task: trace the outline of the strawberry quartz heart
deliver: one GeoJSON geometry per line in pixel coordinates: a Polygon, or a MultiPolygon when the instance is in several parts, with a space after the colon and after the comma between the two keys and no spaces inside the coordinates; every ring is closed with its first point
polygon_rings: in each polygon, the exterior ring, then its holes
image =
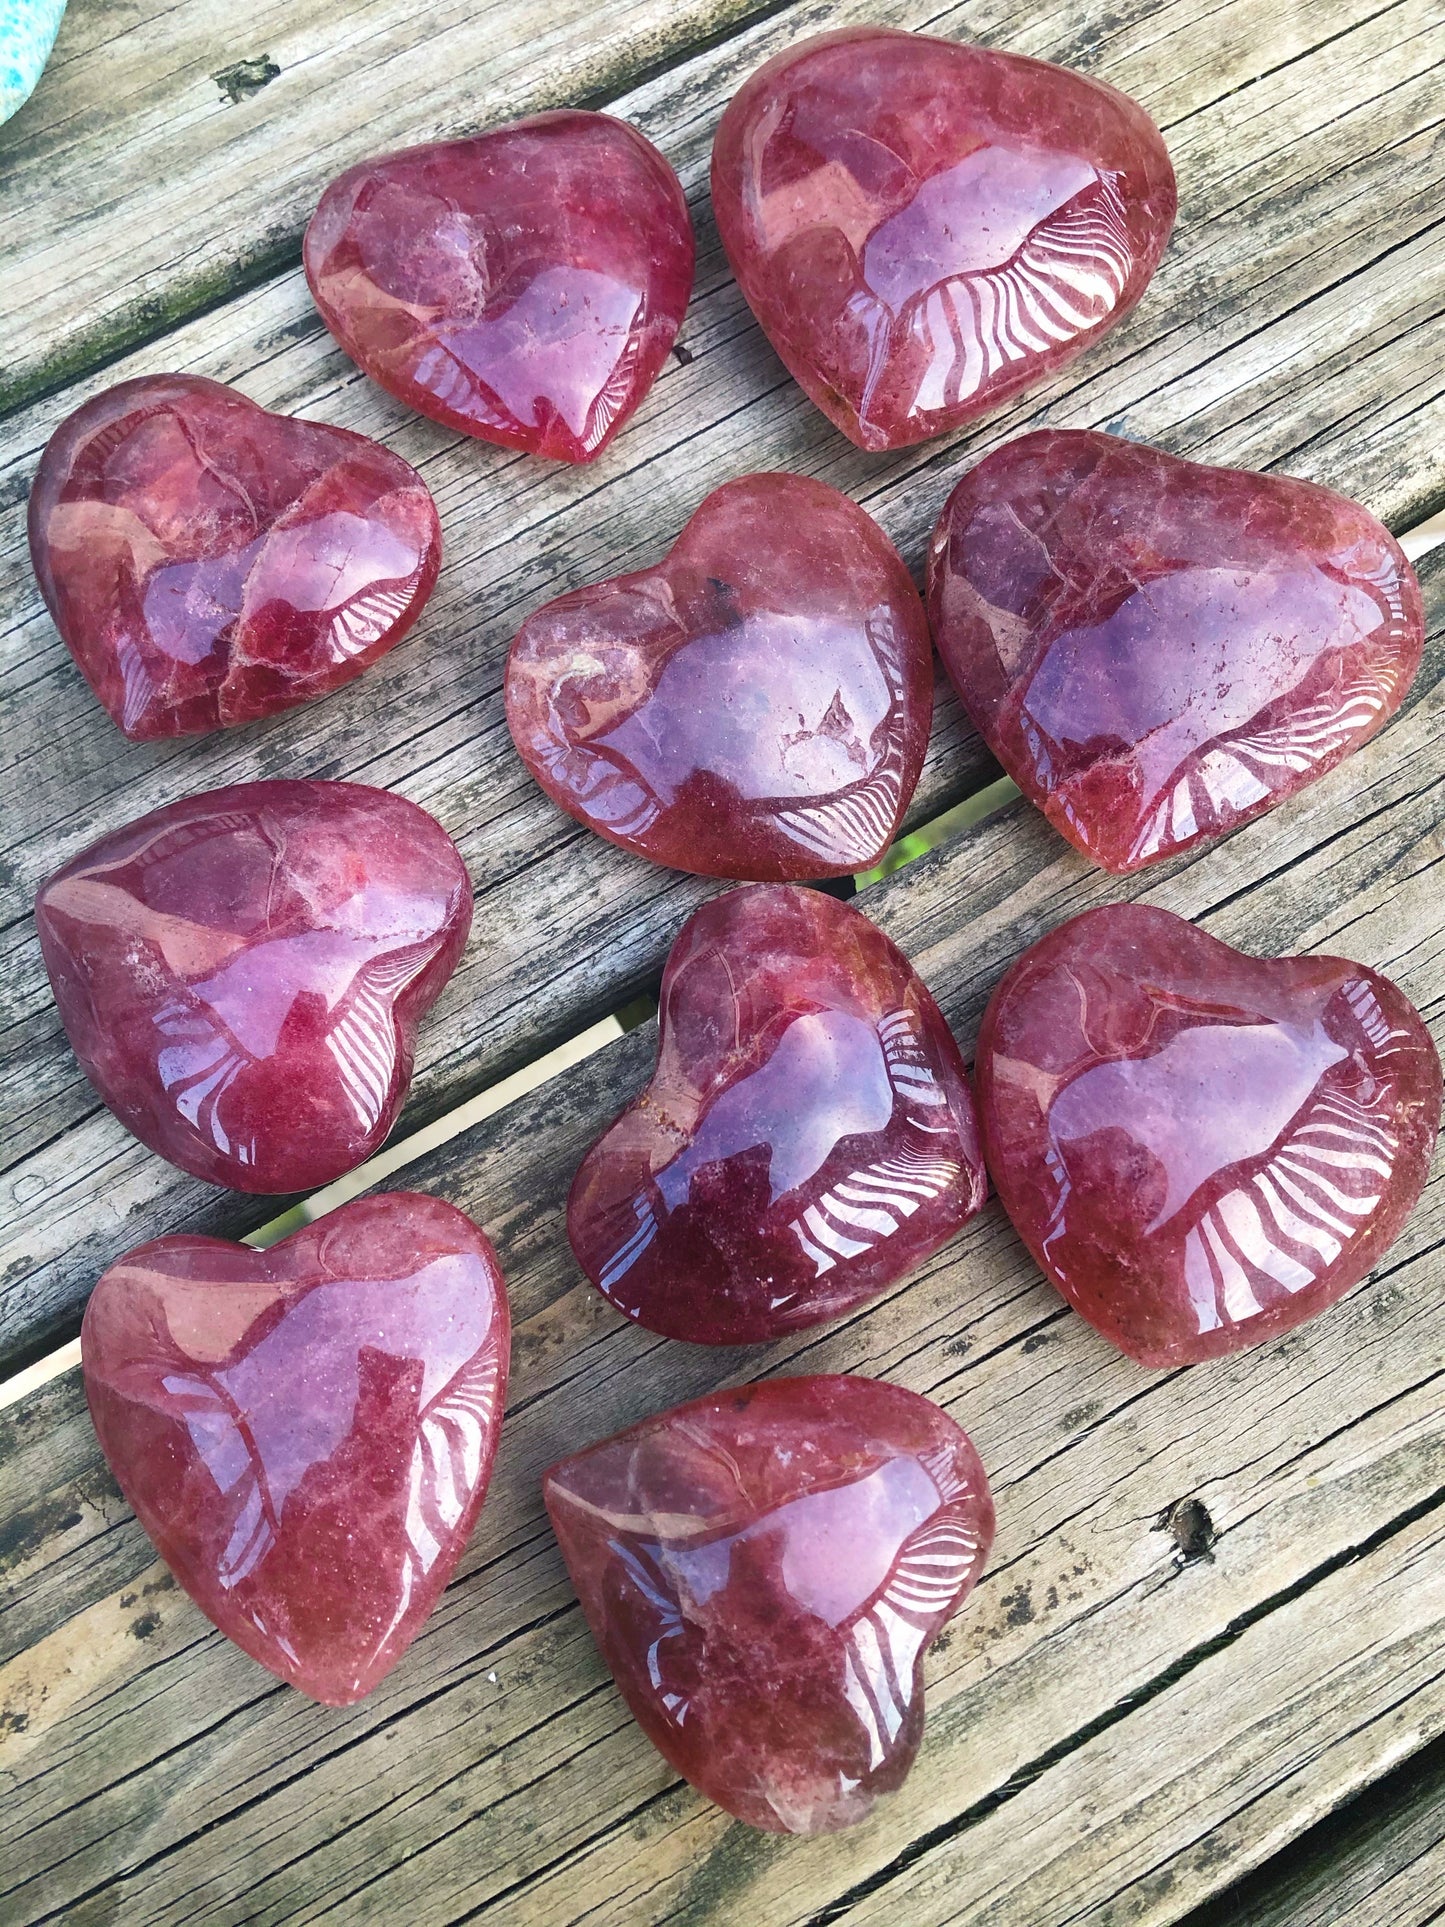
{"type": "Polygon", "coordinates": [[[124,1124],[152,1149],[194,1175],[248,1192],[308,1191],[351,1169],[379,1147],[395,1120],[410,1081],[415,1030],[463,953],[471,917],[470,881],[457,849],[432,817],[398,795],[336,782],[272,781],[227,788],[174,803],[100,839],[50,878],[37,895],[36,918],[46,967],[71,1044],[93,1086],[124,1124]]]}
{"type": "Polygon", "coordinates": [[[414,147],[357,165],[328,186],[304,237],[304,263],[312,293],[328,329],[363,371],[405,404],[451,428],[509,447],[574,463],[595,458],[637,407],[661,368],[682,320],[693,284],[694,238],[680,183],[664,158],[634,127],[604,114],[567,111],[543,114],[476,137],[414,147]]]}
{"type": "Polygon", "coordinates": [[[441,560],[440,528],[433,498],[415,470],[380,445],[343,429],[275,416],[219,383],[169,374],[125,382],[92,399],[63,422],[44,451],[29,504],[30,551],[43,597],[74,660],[118,727],[132,740],[172,737],[250,722],[328,693],[361,673],[411,629],[433,589],[441,560]]]}
{"type": "Polygon", "coordinates": [[[1041,1266],[1073,1306],[1115,1345],[1145,1365],[1175,1367],[1274,1338],[1332,1304],[1372,1268],[1400,1231],[1423,1186],[1440,1117],[1442,1077],[1421,1017],[1392,983],[1361,965],[1329,957],[1250,959],[1164,910],[1123,904],[1080,915],[1028,950],[999,983],[981,1028],[975,1067],[989,1168],[1009,1216],[1041,1266]]]}
{"type": "Polygon", "coordinates": [[[429,1195],[393,1194],[357,1199],[264,1252],[201,1236],[170,1236],[135,1249],[104,1274],[91,1297],[81,1334],[85,1389],[101,1446],[129,1504],[179,1582],[223,1633],[264,1666],[318,1700],[341,1706],[364,1696],[398,1662],[436,1604],[476,1522],[495,1456],[508,1368],[509,1318],[504,1282],[489,1240],[461,1213],[429,1195]]]}
{"type": "Polygon", "coordinates": [[[653,1745],[705,1796],[751,1826],[776,1832],[817,1833],[852,1825],[904,1781],[917,1752],[924,1721],[922,1652],[970,1591],[988,1554],[995,1520],[984,1471],[966,1434],[933,1402],[899,1387],[855,1376],[773,1380],[712,1396],[651,1418],[552,1467],[543,1481],[546,1503],[587,1621],[629,1707],[653,1745]]]}
{"type": "Polygon", "coordinates": [[[648,1088],[592,1147],[576,1175],[568,1206],[568,1235],[582,1269],[617,1309],[656,1333],[701,1343],[757,1343],[840,1315],[871,1299],[941,1246],[983,1203],[986,1187],[973,1106],[957,1046],[930,993],[902,953],[859,912],[819,892],[787,885],[732,891],[692,915],[672,948],[661,989],[657,1067],[648,1088]]]}
{"type": "Polygon", "coordinates": [[[954,489],[937,526],[930,557],[930,611],[940,652],[975,726],[1018,785],[1080,851],[1113,872],[1128,872],[1230,829],[1307,785],[1374,733],[1400,705],[1422,658],[1424,630],[1420,588],[1389,532],[1360,506],[1310,482],[1199,465],[1100,433],[1050,430],[1024,437],[991,454],[954,489]]]}
{"type": "Polygon", "coordinates": [[[713,152],[712,195],[721,238],[743,292],[773,346],[814,403],[861,448],[880,450],[916,443],[975,418],[1060,368],[1136,306],[1163,252],[1177,208],[1173,171],[1159,133],[1140,106],[1107,85],[1059,67],[978,47],[862,26],[809,39],[762,66],[744,85],[722,116],[713,152]]]}
{"type": "Polygon", "coordinates": [[[931,645],[922,605],[907,569],[884,533],[858,505],[822,483],[787,474],[759,474],[727,484],[704,499],[662,564],[563,595],[529,617],[513,643],[506,676],[507,717],[519,753],[552,799],[591,829],[655,862],[702,874],[755,879],[791,879],[843,874],[871,867],[891,844],[922,767],[933,711],[931,645]]]}

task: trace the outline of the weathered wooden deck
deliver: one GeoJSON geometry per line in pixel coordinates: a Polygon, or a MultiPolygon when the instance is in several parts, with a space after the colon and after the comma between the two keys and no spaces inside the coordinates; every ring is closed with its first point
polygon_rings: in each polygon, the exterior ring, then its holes
{"type": "MultiPolygon", "coordinates": [[[[700,1352],[625,1326],[580,1279],[561,1233],[566,1180],[588,1139],[645,1077],[652,1026],[634,1030],[411,1165],[405,1177],[470,1209],[499,1243],[517,1320],[512,1404],[492,1494],[460,1574],[408,1658],[369,1701],[338,1713],[283,1688],[214,1633],[161,1569],[100,1461],[66,1347],[97,1271],[132,1243],[170,1229],[255,1232],[279,1207],[200,1186],[142,1150],[95,1101],[58,1029],[28,915],[35,883],[97,833],[178,795],[256,774],[358,776],[431,808],[462,846],[478,893],[470,953],[425,1027],[405,1136],[646,991],[681,918],[712,886],[636,862],[553,811],[520,768],[502,722],[500,663],[519,619],[549,593],[654,558],[707,490],[751,468],[796,467],[853,492],[916,561],[956,467],[1030,425],[1102,426],[1210,460],[1286,470],[1345,488],[1405,533],[1445,502],[1445,11],[1440,0],[837,0],[255,0],[71,0],[50,73],[0,139],[0,796],[0,1374],[39,1361],[31,1390],[0,1411],[0,1922],[522,1922],[528,1927],[1066,1927],[1191,1921],[1193,1927],[1415,1927],[1445,1911],[1445,1177],[1439,1174],[1378,1275],[1322,1319],[1259,1353],[1164,1375],[1117,1357],[1045,1285],[994,1205],[907,1284],[848,1322],[760,1352],[700,1352]],[[988,1576],[929,1656],[930,1732],[905,1791],[855,1832],[807,1843],[751,1834],[680,1786],[629,1719],[590,1643],[541,1510],[537,1474],[551,1458],[667,1402],[765,1371],[849,1368],[887,1376],[939,1399],[970,1428],[995,1482],[1001,1529],[988,1576]],[[1143,308],[1072,370],[968,436],[888,458],[849,448],[785,379],[725,271],[706,202],[706,155],[719,108],[752,65],[819,26],[877,18],[1070,62],[1135,93],[1163,126],[1181,179],[1180,227],[1143,308]],[[443,511],[448,561],[417,634],[346,691],[259,728],[170,746],[126,746],[81,684],[40,605],[24,554],[24,503],[39,450],[61,416],[116,378],[170,368],[231,380],[258,401],[377,434],[424,469],[443,511]],[[364,383],[319,326],[296,264],[301,224],[325,179],[366,152],[578,98],[634,118],[680,167],[700,233],[699,280],[679,356],[602,463],[569,473],[452,438],[364,383]],[[213,75],[266,55],[280,73],[231,105],[213,75]],[[1208,1511],[1208,1532],[1170,1530],[1186,1498],[1208,1511]]],[[[1363,752],[1292,803],[1213,848],[1120,884],[1086,867],[1021,803],[1007,803],[859,898],[919,964],[965,1044],[1005,963],[1068,913],[1130,895],[1171,907],[1248,950],[1338,950],[1395,976],[1445,1041],[1445,549],[1421,562],[1432,641],[1411,705],[1363,752]]],[[[944,693],[912,821],[927,821],[998,774],[944,693]]]]}

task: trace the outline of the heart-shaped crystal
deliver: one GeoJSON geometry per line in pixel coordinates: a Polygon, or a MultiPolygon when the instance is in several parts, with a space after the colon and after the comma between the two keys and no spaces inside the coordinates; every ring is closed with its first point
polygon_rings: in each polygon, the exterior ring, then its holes
{"type": "Polygon", "coordinates": [[[979,1033],[976,1073],[989,1169],[1011,1219],[1040,1265],[1074,1307],[1119,1348],[1149,1366],[1173,1366],[1240,1349],[1277,1335],[1328,1307],[1367,1273],[1398,1234],[1424,1184],[1441,1108],[1440,1063],[1419,1014],[1391,982],[1363,966],[1327,956],[1253,960],[1162,909],[1122,904],[1084,913],[1033,946],[1003,977],[979,1033]]]}
{"type": "Polygon", "coordinates": [[[304,263],[311,290],[325,323],[348,354],[371,378],[412,408],[454,429],[509,447],[569,462],[589,461],[604,448],[639,404],[664,363],[686,309],[693,280],[694,238],[680,183],[662,155],[632,126],[603,114],[571,110],[542,114],[479,136],[405,149],[355,166],[328,186],[305,235],[304,263]]]}
{"type": "Polygon", "coordinates": [[[503,1279],[489,1241],[464,1215],[432,1196],[397,1193],[357,1199],[263,1252],[208,1237],[171,1236],[137,1248],[104,1273],[88,1305],[81,1338],[86,1395],[104,1454],[137,1518],[187,1592],[225,1635],[265,1666],[318,1700],[344,1705],[368,1693],[402,1656],[435,1605],[471,1532],[486,1492],[499,1432],[508,1366],[509,1312],[503,1279]]]}
{"type": "Polygon", "coordinates": [[[626,1315],[667,1336],[705,1343],[759,1342],[839,1315],[874,1297],[944,1243],[983,1202],[986,1186],[974,1111],[957,1046],[929,991],[903,954],[864,915],[822,893],[793,886],[758,886],[729,893],[692,915],[672,948],[662,983],[657,1066],[650,1084],[593,1146],[577,1172],[568,1207],[568,1237],[588,1278],[626,1315]]]}
{"type": "Polygon", "coordinates": [[[1015,781],[1078,848],[1111,871],[1126,872],[1186,848],[1264,811],[1330,769],[1397,710],[1420,663],[1425,631],[1418,582],[1391,534],[1359,505],[1308,481],[1204,466],[1097,432],[1045,430],[1008,444],[985,459],[953,491],[937,526],[930,555],[930,612],[940,653],[977,729],[1015,781]]]}
{"type": "Polygon", "coordinates": [[[63,1022],[80,1063],[103,1100],[141,1141],[189,1173],[249,1192],[287,1192],[316,1188],[352,1168],[380,1146],[395,1119],[409,1084],[416,1026],[450,975],[465,945],[472,910],[468,875],[456,848],[433,817],[399,796],[357,785],[310,781],[271,781],[223,789],[176,802],[102,838],[50,877],[37,896],[36,915],[43,955],[63,1022]]]}
{"type": "Polygon", "coordinates": [[[721,1393],[655,1416],[550,1468],[543,1485],[548,1511],[594,1638],[636,1720],[669,1763],[719,1806],[753,1826],[776,1832],[817,1833],[852,1825],[905,1779],[918,1749],[924,1721],[922,1651],[970,1592],[992,1543],[993,1510],[984,1471],[966,1434],[931,1401],[899,1387],[847,1375],[774,1380],[721,1393]]]}
{"type": "Polygon", "coordinates": [[[655,567],[576,590],[545,605],[527,620],[513,643],[506,678],[507,716],[517,748],[538,782],[561,807],[604,836],[661,864],[702,874],[755,879],[799,879],[870,868],[890,845],[919,775],[932,717],[932,657],[926,619],[910,574],[885,534],[859,506],[823,483],[787,474],[758,474],[727,484],[708,496],[685,526],[666,559],[655,567]]]}
{"type": "Polygon", "coordinates": [[[743,292],[774,348],[811,399],[860,447],[877,450],[917,443],[988,411],[1069,361],[1137,304],[1164,250],[1177,206],[1174,175],[1158,131],[1140,106],[1104,83],[1056,66],[979,47],[880,28],[860,27],[815,37],[775,57],[750,77],[722,116],[713,151],[712,196],[721,238],[743,292]]]}
{"type": "Polygon", "coordinates": [[[46,447],[30,499],[30,547],[41,593],[74,660],[119,728],[133,740],[170,737],[250,722],[325,694],[357,676],[410,630],[431,592],[440,566],[441,534],[434,500],[415,469],[379,444],[344,429],[274,415],[220,384],[193,376],[167,375],[127,381],[97,396],[63,421],[46,447]]]}

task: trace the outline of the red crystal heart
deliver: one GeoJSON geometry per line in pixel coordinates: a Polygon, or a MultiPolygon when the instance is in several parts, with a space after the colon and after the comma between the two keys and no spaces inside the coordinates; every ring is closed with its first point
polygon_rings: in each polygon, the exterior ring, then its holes
{"type": "Polygon", "coordinates": [[[1227,1353],[1278,1335],[1331,1305],[1372,1268],[1400,1231],[1424,1184],[1441,1111],[1441,1067],[1418,1012],[1389,980],[1358,964],[1324,956],[1253,960],[1161,909],[1122,904],[1084,913],[1033,946],[1005,975],[985,1013],[975,1070],[989,1169],[1009,1216],[1040,1265],[1073,1306],[1119,1348],[1148,1366],[1173,1366],[1227,1353]]]}
{"type": "Polygon", "coordinates": [[[1368,738],[1401,704],[1421,660],[1424,630],[1420,592],[1411,568],[1389,532],[1360,506],[1308,481],[1203,466],[1096,432],[1048,430],[1019,439],[990,455],[955,487],[939,521],[930,556],[930,613],[941,656],[977,728],[1014,780],[1078,849],[1113,872],[1128,872],[1230,829],[1304,787],[1368,738]]]}
{"type": "Polygon", "coordinates": [[[456,848],[432,816],[399,796],[353,784],[275,780],[223,789],[173,803],[97,841],[50,878],[36,897],[36,917],[44,959],[61,1016],[78,1060],[103,1100],[141,1141],[189,1173],[248,1192],[287,1192],[317,1188],[377,1150],[393,1124],[409,1084],[415,1029],[462,955],[472,915],[469,878],[456,848]]]}
{"type": "Polygon", "coordinates": [[[993,1509],[983,1468],[966,1434],[931,1401],[898,1387],[853,1376],[770,1380],[674,1408],[553,1466],[543,1480],[547,1508],[594,1638],[634,1716],[662,1755],[709,1799],[754,1827],[791,1834],[830,1831],[855,1823],[905,1779],[918,1749],[924,1721],[922,1652],[972,1589],[993,1540],[993,1509]]]}
{"type": "Polygon", "coordinates": [[[86,1392],[101,1448],[137,1518],[185,1590],[224,1634],[260,1663],[316,1699],[342,1706],[370,1692],[412,1643],[442,1592],[481,1510],[497,1445],[508,1368],[509,1316],[504,1281],[488,1239],[461,1213],[429,1195],[393,1194],[357,1199],[264,1252],[206,1237],[170,1236],[135,1249],[102,1275],[87,1308],[81,1339],[86,1392]]]}
{"type": "Polygon", "coordinates": [[[585,1273],[621,1312],[663,1335],[703,1343],[756,1343],[835,1317],[871,1299],[941,1246],[982,1205],[986,1186],[973,1105],[956,1044],[930,993],[902,953],[859,912],[819,892],[786,885],[731,891],[692,915],[672,948],[660,993],[658,1064],[648,1088],[590,1149],[574,1180],[568,1207],[568,1236],[585,1273]]]}
{"type": "Polygon", "coordinates": [[[879,28],[861,27],[818,36],[774,58],[750,77],[722,116],[713,152],[712,195],[721,239],[749,305],[786,366],[818,407],[860,447],[877,450],[914,444],[983,414],[1066,363],[1134,308],[1164,251],[1177,205],[1173,172],[1159,132],[1137,104],[1107,85],[1059,67],[978,47],[879,28]]]}
{"type": "Polygon", "coordinates": [[[63,421],[45,448],[29,503],[30,550],[42,595],[73,658],[118,727],[133,740],[173,737],[246,723],[322,696],[357,676],[411,629],[433,589],[440,564],[441,532],[433,499],[416,471],[385,448],[348,430],[274,415],[217,382],[168,374],[125,382],[97,396],[63,421]]]}
{"type": "Polygon", "coordinates": [[[514,641],[506,672],[507,717],[517,748],[538,782],[561,807],[602,835],[659,863],[702,874],[755,879],[796,879],[849,873],[872,866],[891,844],[918,778],[933,711],[931,643],[920,599],[902,559],[877,524],[852,501],[822,483],[787,474],[758,474],[727,484],[704,499],[662,564],[565,594],[529,617],[514,641]]]}
{"type": "Polygon", "coordinates": [[[405,149],[356,166],[328,186],[305,235],[304,265],[313,296],[330,332],[364,372],[407,405],[451,428],[512,448],[571,462],[589,461],[607,445],[646,394],[668,354],[687,306],[693,280],[694,238],[680,183],[664,158],[633,126],[599,113],[564,111],[539,115],[480,136],[405,149]]]}

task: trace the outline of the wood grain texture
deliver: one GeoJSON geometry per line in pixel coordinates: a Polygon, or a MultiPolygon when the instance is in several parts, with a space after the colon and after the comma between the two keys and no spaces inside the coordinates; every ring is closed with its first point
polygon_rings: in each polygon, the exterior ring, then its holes
{"type": "MultiPolygon", "coordinates": [[[[182,1227],[243,1233],[273,1213],[269,1202],[218,1196],[144,1152],[96,1102],[59,1033],[27,911],[37,881],[98,833],[191,790],[272,773],[347,776],[394,787],[435,811],[463,847],[478,891],[473,941],[463,966],[422,1031],[414,1096],[400,1129],[413,1129],[654,981],[677,921],[711,886],[645,865],[589,836],[547,804],[516,761],[501,718],[500,665],[517,622],[548,593],[654,558],[706,490],[753,467],[793,467],[843,486],[874,510],[914,564],[959,463],[1025,427],[1053,421],[1113,428],[1212,459],[1287,468],[1355,491],[1398,527],[1418,518],[1445,490],[1445,229],[1439,225],[1441,40],[1433,0],[1403,0],[1362,17],[1357,0],[1279,6],[1251,0],[1127,7],[1102,27],[1091,5],[900,6],[898,19],[1075,61],[1135,91],[1165,125],[1184,191],[1180,232],[1144,306],[1082,365],[969,436],[885,459],[852,451],[783,377],[723,268],[701,188],[719,106],[758,59],[816,25],[871,15],[869,4],[800,5],[653,80],[619,103],[682,167],[703,241],[699,289],[684,333],[694,360],[670,367],[628,433],[596,469],[564,473],[454,439],[401,411],[351,371],[317,326],[298,275],[282,276],[6,424],[0,462],[0,781],[11,804],[9,851],[0,869],[0,1334],[0,1361],[13,1362],[67,1333],[99,1268],[139,1239],[182,1227]],[[20,539],[24,495],[41,446],[60,415],[116,375],[176,366],[234,380],[257,400],[376,433],[423,467],[441,503],[449,554],[438,595],[415,638],[334,699],[253,730],[164,747],[123,745],[83,687],[36,601],[20,539]]],[[[946,700],[911,821],[933,813],[988,778],[991,767],[946,700]]]]}
{"type": "Polygon", "coordinates": [[[242,13],[218,0],[71,0],[44,80],[24,112],[0,130],[0,231],[6,235],[6,300],[0,316],[0,410],[56,386],[299,258],[301,232],[327,180],[367,154],[486,127],[539,109],[605,98],[627,80],[766,10],[769,0],[276,0],[257,0],[242,13]]]}
{"type": "Polygon", "coordinates": [[[1342,1810],[1330,1814],[1276,1859],[1190,1916],[1184,1927],[1364,1927],[1425,1927],[1445,1915],[1445,1749],[1439,1741],[1342,1810]]]}
{"type": "MultiPolygon", "coordinates": [[[[906,1284],[840,1326],[746,1354],[672,1345],[622,1322],[577,1275],[561,1227],[566,1181],[585,1143],[646,1076],[655,1034],[648,1025],[454,1142],[410,1175],[477,1214],[501,1250],[516,1317],[513,1390],[494,1489],[458,1578],[401,1668],[364,1704],[336,1713],[280,1688],[217,1636],[166,1580],[96,1461],[73,1379],[0,1419],[0,1514],[14,1521],[5,1574],[0,1910],[8,1921],[491,1920],[537,1927],[788,1927],[957,1920],[1022,1927],[1058,1920],[1171,1922],[1445,1728],[1444,1302],[1437,1287],[1445,1233],[1445,1177],[1438,1175],[1376,1277],[1310,1326],[1249,1354],[1168,1374],[1147,1374],[1108,1348],[1046,1288],[995,1205],[906,1284]],[[929,1657],[930,1728],[908,1788],[861,1829],[811,1842],[751,1834],[680,1786],[628,1718],[588,1639],[541,1511],[537,1475],[551,1459],[654,1409],[732,1379],[789,1369],[863,1370],[933,1395],[970,1428],[994,1480],[1001,1528],[988,1575],[929,1657]],[[1182,1562],[1162,1520],[1186,1496],[1207,1506],[1213,1557],[1182,1562]]],[[[863,893],[863,906],[913,955],[965,1042],[998,975],[1019,949],[1070,913],[1126,895],[1172,908],[1247,950],[1349,953],[1393,975],[1445,1038],[1445,557],[1424,567],[1433,641],[1420,699],[1373,743],[1311,790],[1218,846],[1122,882],[1089,869],[1020,804],[863,893]]]]}

